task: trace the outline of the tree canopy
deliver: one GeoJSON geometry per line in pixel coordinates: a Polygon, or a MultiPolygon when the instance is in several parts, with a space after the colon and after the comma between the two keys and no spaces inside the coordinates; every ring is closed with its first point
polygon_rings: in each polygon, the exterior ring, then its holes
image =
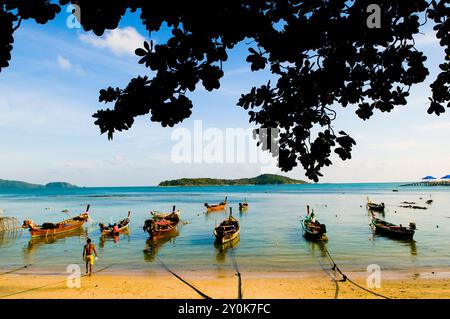
{"type": "Polygon", "coordinates": [[[79,6],[81,13],[80,23],[85,31],[92,31],[99,36],[109,29],[115,29],[127,11],[138,12],[150,38],[164,24],[171,28],[172,36],[164,43],[145,42],[135,53],[141,57],[139,63],[155,72],[155,77],[140,76],[132,79],[125,88],[107,88],[100,91],[99,101],[113,105],[94,114],[95,124],[112,139],[114,132],[131,129],[135,117],[150,114],[151,120],[165,126],[174,126],[190,116],[193,105],[188,95],[201,85],[208,91],[218,90],[224,73],[221,66],[227,61],[229,52],[240,42],[246,42],[249,52],[246,59],[252,72],[268,68],[277,79],[243,94],[237,104],[248,111],[250,122],[261,128],[276,128],[280,130],[276,155],[281,169],[287,172],[299,164],[304,167],[307,177],[315,181],[321,176],[321,169],[332,164],[330,158],[333,151],[343,160],[350,159],[355,141],[344,131],[333,128],[337,105],[354,108],[356,115],[363,120],[369,119],[375,111],[389,112],[397,106],[407,104],[410,88],[415,84],[423,82],[430,73],[424,64],[426,56],[415,47],[414,38],[428,22],[432,24],[443,51],[439,74],[432,80],[427,113],[439,115],[445,111],[445,106],[450,107],[450,0],[352,0],[282,0],[272,1],[250,0],[230,0],[201,2],[183,1],[107,0],[59,0],[59,4],[46,0],[0,0],[0,71],[9,65],[15,32],[22,20],[31,19],[44,25],[61,11],[61,6],[71,3],[79,6]],[[378,27],[369,20],[379,18],[378,27]],[[312,134],[312,130],[320,131],[316,136],[312,134]],[[376,8],[380,8],[378,18],[376,8]]]}

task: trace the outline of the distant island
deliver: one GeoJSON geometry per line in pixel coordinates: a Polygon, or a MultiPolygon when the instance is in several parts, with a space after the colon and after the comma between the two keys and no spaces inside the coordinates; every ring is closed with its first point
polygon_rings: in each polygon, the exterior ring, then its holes
{"type": "Polygon", "coordinates": [[[78,188],[78,186],[70,184],[71,183],[61,182],[52,182],[44,185],[38,184],[34,184],[21,181],[7,180],[0,179],[0,189],[36,189],[49,188],[53,189],[68,188],[78,188]]]}
{"type": "Polygon", "coordinates": [[[242,185],[262,185],[285,184],[308,184],[305,181],[292,179],[284,176],[272,174],[263,174],[252,178],[230,179],[199,178],[185,178],[173,180],[169,180],[159,183],[159,186],[219,186],[242,185]]]}

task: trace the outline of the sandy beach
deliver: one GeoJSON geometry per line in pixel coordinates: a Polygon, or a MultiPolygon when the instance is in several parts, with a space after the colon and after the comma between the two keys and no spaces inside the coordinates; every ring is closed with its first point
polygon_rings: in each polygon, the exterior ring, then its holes
{"type": "MultiPolygon", "coordinates": [[[[25,270],[17,273],[6,274],[0,275],[0,298],[18,299],[41,298],[47,299],[84,298],[125,298],[138,299],[142,298],[187,299],[202,298],[196,291],[168,272],[131,273],[127,275],[106,271],[95,274],[91,277],[81,277],[81,288],[68,288],[65,274],[38,274],[25,270]]],[[[269,273],[242,273],[242,291],[244,299],[268,298],[279,299],[317,299],[380,298],[361,289],[348,282],[336,282],[332,280],[333,273],[315,272],[285,273],[269,273]]],[[[392,298],[450,298],[450,277],[448,271],[398,272],[385,274],[381,283],[381,288],[372,290],[377,293],[392,298]]],[[[214,299],[228,298],[233,299],[237,298],[238,282],[236,273],[230,272],[196,274],[179,272],[177,274],[190,284],[206,295],[214,299]]],[[[365,273],[348,273],[349,278],[363,287],[367,287],[365,273]]]]}

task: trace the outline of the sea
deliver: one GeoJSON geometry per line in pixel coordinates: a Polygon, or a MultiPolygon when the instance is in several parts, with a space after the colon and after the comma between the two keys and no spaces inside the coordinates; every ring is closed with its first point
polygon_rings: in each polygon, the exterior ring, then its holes
{"type": "Polygon", "coordinates": [[[450,187],[400,187],[401,183],[354,183],[350,184],[266,185],[244,186],[166,187],[112,187],[57,189],[0,190],[0,207],[3,211],[3,216],[16,217],[20,223],[27,218],[38,224],[59,221],[83,212],[90,205],[90,220],[81,230],[62,236],[32,239],[27,229],[0,233],[0,269],[6,271],[26,266],[35,271],[50,272],[65,272],[68,265],[74,264],[83,265],[82,252],[86,239],[90,237],[100,253],[95,267],[109,267],[111,272],[141,272],[158,270],[163,266],[195,273],[228,270],[238,265],[240,272],[271,272],[276,273],[321,270],[327,250],[340,268],[350,271],[365,271],[369,265],[377,265],[386,270],[441,269],[450,266],[450,187]],[[366,208],[367,198],[377,203],[384,202],[386,206],[385,213],[376,215],[392,223],[407,225],[414,221],[418,228],[412,241],[397,240],[374,234],[366,208]],[[219,203],[227,196],[234,217],[240,219],[241,231],[239,240],[225,246],[215,245],[213,230],[231,211],[207,213],[203,203],[219,203]],[[174,237],[154,242],[143,229],[144,222],[151,217],[150,211],[170,212],[174,204],[179,211],[182,221],[174,237]],[[323,243],[311,242],[302,237],[301,219],[305,216],[307,204],[315,213],[317,220],[327,225],[328,241],[323,243]],[[118,237],[102,238],[98,224],[116,222],[125,218],[129,210],[132,218],[129,232],[118,237]],[[404,201],[428,208],[423,210],[400,207],[404,201]],[[237,203],[246,201],[250,204],[247,212],[239,212],[237,203]],[[425,204],[428,199],[433,199],[432,204],[425,204]]]}

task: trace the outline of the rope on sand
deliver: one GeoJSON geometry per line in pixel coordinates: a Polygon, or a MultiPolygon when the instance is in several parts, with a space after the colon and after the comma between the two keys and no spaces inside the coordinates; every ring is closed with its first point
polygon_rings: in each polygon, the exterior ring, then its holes
{"type": "Polygon", "coordinates": [[[320,266],[327,276],[331,278],[331,279],[335,285],[335,290],[334,299],[338,299],[339,293],[339,286],[337,278],[335,273],[331,274],[329,273],[328,269],[326,269],[322,262],[319,260],[318,262],[320,266]]]}
{"type": "Polygon", "coordinates": [[[21,267],[15,269],[2,273],[0,273],[0,276],[10,274],[15,272],[21,270],[25,269],[33,265],[31,264],[27,264],[29,265],[25,265],[21,267]]]}
{"type": "Polygon", "coordinates": [[[234,247],[232,250],[232,255],[231,253],[234,269],[235,267],[237,278],[238,276],[238,299],[242,299],[243,298],[242,291],[242,285],[241,274],[239,270],[237,262],[235,256],[234,251],[234,247]]]}
{"type": "Polygon", "coordinates": [[[156,258],[163,268],[167,271],[173,275],[182,282],[191,288],[201,296],[206,299],[212,299],[212,298],[202,292],[197,288],[185,280],[174,272],[164,264],[160,258],[156,256],[156,258]]]}
{"type": "MultiPolygon", "coordinates": [[[[67,282],[67,279],[64,279],[66,280],[56,282],[41,286],[25,290],[14,293],[1,296],[0,295],[0,299],[17,295],[33,291],[38,290],[44,288],[50,287],[56,285],[67,282]]],[[[109,265],[96,271],[94,271],[94,273],[98,273],[107,269],[113,266],[113,264],[109,265]]],[[[87,274],[84,274],[79,277],[82,278],[88,276],[87,274]]]]}
{"type": "Polygon", "coordinates": [[[391,298],[375,292],[371,290],[364,287],[363,287],[352,280],[345,274],[343,273],[337,265],[326,247],[324,245],[324,249],[332,265],[332,270],[334,270],[338,272],[342,275],[342,279],[341,282],[345,282],[347,281],[351,283],[357,287],[367,292],[379,297],[386,299],[391,299],[391,298]]]}

